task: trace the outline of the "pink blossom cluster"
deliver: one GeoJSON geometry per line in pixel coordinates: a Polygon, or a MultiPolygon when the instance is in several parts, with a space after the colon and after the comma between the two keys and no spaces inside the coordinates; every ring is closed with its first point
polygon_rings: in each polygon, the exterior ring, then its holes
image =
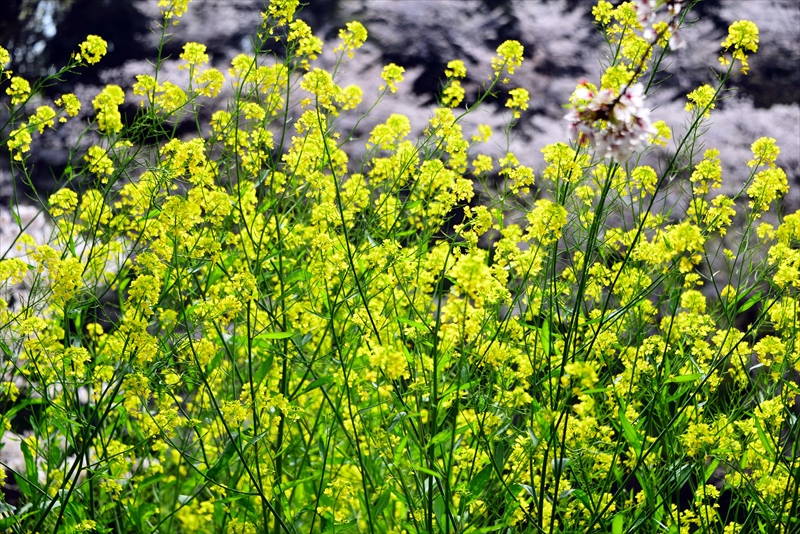
{"type": "Polygon", "coordinates": [[[669,45],[674,51],[685,46],[685,42],[678,31],[678,16],[685,3],[685,0],[634,0],[634,6],[637,12],[637,18],[644,28],[643,37],[647,40],[651,42],[657,37],[652,25],[664,20],[668,23],[668,30],[670,34],[669,45]],[[663,17],[664,12],[658,12],[663,5],[667,6],[666,13],[666,17],[663,17]]]}
{"type": "Polygon", "coordinates": [[[591,144],[601,157],[612,158],[619,162],[625,161],[638,146],[646,144],[649,137],[658,134],[649,119],[649,110],[644,105],[644,87],[639,83],[625,87],[620,95],[610,89],[604,89],[597,91],[584,82],[577,88],[573,97],[573,108],[565,117],[569,124],[568,128],[571,139],[581,144],[591,144]]]}

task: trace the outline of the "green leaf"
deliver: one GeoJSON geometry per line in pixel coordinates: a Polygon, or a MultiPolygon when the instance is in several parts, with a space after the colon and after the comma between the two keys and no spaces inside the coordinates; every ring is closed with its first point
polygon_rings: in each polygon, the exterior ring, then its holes
{"type": "Polygon", "coordinates": [[[291,338],[294,334],[294,332],[265,332],[254,337],[254,339],[273,339],[271,340],[280,339],[284,339],[291,338]]]}
{"type": "Polygon", "coordinates": [[[374,507],[374,512],[373,516],[377,518],[381,514],[388,504],[391,495],[391,491],[387,488],[380,496],[374,507]]]}
{"type": "Polygon", "coordinates": [[[254,375],[253,380],[254,384],[259,384],[263,382],[265,378],[272,366],[274,361],[274,357],[269,354],[259,366],[254,375]]]}
{"type": "Polygon", "coordinates": [[[624,516],[619,513],[613,517],[612,522],[612,534],[623,534],[624,526],[624,516]]]}
{"type": "Polygon", "coordinates": [[[746,311],[752,307],[761,300],[762,295],[764,291],[760,291],[757,293],[738,308],[737,313],[738,314],[742,313],[746,311]]]}
{"type": "Polygon", "coordinates": [[[490,479],[492,472],[491,465],[487,465],[477,473],[468,483],[468,487],[472,495],[480,495],[486,487],[490,479]]]}
{"type": "Polygon", "coordinates": [[[321,387],[333,381],[333,376],[326,376],[328,377],[319,378],[313,381],[302,391],[301,395],[305,394],[313,390],[321,387]]]}
{"type": "Polygon", "coordinates": [[[232,438],[227,444],[222,454],[214,465],[206,472],[206,476],[208,479],[215,480],[217,476],[230,462],[233,457],[236,453],[236,448],[234,443],[234,439],[238,439],[238,434],[234,434],[230,437],[232,438]]]}
{"type": "Polygon", "coordinates": [[[437,478],[441,478],[440,474],[434,471],[422,466],[415,464],[412,463],[411,466],[414,470],[419,472],[424,473],[437,478]]]}
{"type": "Polygon", "coordinates": [[[706,484],[713,474],[720,462],[716,457],[706,468],[704,472],[704,479],[706,484]]]}
{"type": "Polygon", "coordinates": [[[702,378],[703,374],[697,373],[696,374],[686,375],[682,375],[668,378],[664,383],[673,383],[692,382],[698,379],[702,378]]]}
{"type": "Polygon", "coordinates": [[[393,457],[393,461],[395,465],[399,465],[401,461],[403,453],[405,452],[408,441],[408,435],[404,435],[401,439],[396,449],[393,457]]]}
{"type": "Polygon", "coordinates": [[[428,331],[429,329],[427,326],[420,322],[412,320],[402,317],[396,317],[396,320],[400,323],[406,324],[414,327],[420,330],[424,331],[428,331]]]}
{"type": "Polygon", "coordinates": [[[634,450],[639,458],[641,455],[641,442],[637,432],[633,425],[628,421],[625,415],[625,407],[623,404],[619,410],[619,415],[624,437],[628,443],[634,450]]]}

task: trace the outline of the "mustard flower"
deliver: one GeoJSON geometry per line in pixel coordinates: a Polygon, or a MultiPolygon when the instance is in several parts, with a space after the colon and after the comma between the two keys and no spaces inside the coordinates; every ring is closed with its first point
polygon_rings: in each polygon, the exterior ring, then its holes
{"type": "Polygon", "coordinates": [[[302,20],[298,19],[290,23],[289,27],[290,31],[286,39],[290,42],[295,42],[297,46],[294,53],[298,56],[303,56],[313,60],[317,59],[317,54],[321,54],[323,44],[321,39],[313,35],[310,27],[302,20]]]}
{"type": "Polygon", "coordinates": [[[168,114],[172,113],[183,108],[187,101],[187,97],[185,91],[178,86],[170,82],[166,82],[159,87],[160,94],[156,95],[155,102],[156,106],[160,108],[168,114]]]}
{"type": "Polygon", "coordinates": [[[527,234],[528,238],[535,238],[544,246],[549,245],[561,238],[563,228],[567,222],[568,212],[564,207],[547,199],[540,199],[536,201],[534,209],[526,215],[529,225],[527,229],[527,234]]]}
{"type": "MultiPolygon", "coordinates": [[[[58,106],[63,108],[67,115],[71,117],[77,116],[81,108],[81,103],[77,97],[71,93],[66,94],[62,94],[60,98],[57,99],[53,102],[58,106]]],[[[58,122],[65,122],[67,121],[66,117],[60,117],[58,122]]]]}
{"type": "Polygon", "coordinates": [[[715,149],[709,149],[704,152],[703,160],[697,164],[690,178],[691,183],[695,184],[694,189],[695,194],[702,195],[707,194],[710,188],[717,188],[721,187],[722,175],[722,169],[719,150],[715,149]]]}
{"type": "Polygon", "coordinates": [[[88,35],[85,41],[79,45],[80,52],[75,54],[76,59],[91,64],[95,64],[99,62],[102,57],[106,55],[107,51],[107,41],[96,35],[88,35]]]}
{"type": "Polygon", "coordinates": [[[220,93],[224,84],[225,80],[223,73],[214,68],[210,68],[201,72],[195,73],[194,80],[197,87],[195,88],[198,94],[211,98],[217,97],[220,93]]]}
{"type": "Polygon", "coordinates": [[[179,57],[188,63],[184,65],[179,66],[180,70],[188,69],[206,64],[209,60],[209,56],[206,52],[206,45],[194,42],[187,42],[184,46],[182,52],[179,57]]]}
{"type": "Polygon", "coordinates": [[[88,149],[87,153],[84,157],[84,161],[88,162],[89,170],[99,176],[103,177],[104,184],[107,180],[106,176],[112,175],[115,169],[114,168],[112,160],[108,157],[106,150],[99,146],[95,145],[88,149]]]}
{"type": "Polygon", "coordinates": [[[714,109],[716,97],[716,90],[708,84],[704,84],[687,95],[688,102],[685,107],[686,112],[695,109],[702,113],[704,118],[708,118],[710,115],[710,110],[714,109]]]}
{"type": "Polygon", "coordinates": [[[671,129],[662,119],[651,124],[657,133],[654,134],[648,137],[648,142],[654,145],[665,147],[672,136],[671,129]]]}
{"type": "Polygon", "coordinates": [[[604,25],[608,24],[610,21],[612,16],[613,6],[611,3],[605,0],[600,0],[597,5],[593,7],[591,12],[594,17],[596,21],[604,25]]]}
{"type": "Polygon", "coordinates": [[[566,180],[570,182],[577,182],[582,175],[583,169],[589,165],[589,156],[585,154],[579,154],[568,145],[560,142],[548,145],[541,150],[544,156],[544,161],[548,164],[543,173],[543,177],[554,182],[558,180],[566,180]]]}
{"type": "Polygon", "coordinates": [[[7,258],[0,261],[0,285],[8,283],[15,285],[19,283],[24,279],[29,267],[28,264],[17,258],[7,258]]]}
{"type": "Polygon", "coordinates": [[[342,42],[333,49],[334,52],[345,51],[351,60],[354,56],[354,51],[362,46],[368,37],[368,32],[361,22],[353,21],[346,23],[346,28],[340,29],[338,35],[342,42]]]}
{"type": "Polygon", "coordinates": [[[634,200],[643,199],[646,193],[653,194],[655,191],[658,181],[658,177],[655,170],[652,167],[644,165],[646,166],[638,166],[631,171],[630,178],[630,185],[631,189],[636,188],[640,190],[639,196],[634,196],[634,200]]]}
{"type": "Polygon", "coordinates": [[[707,231],[718,231],[721,237],[725,236],[734,216],[736,215],[735,205],[735,201],[726,195],[719,195],[712,200],[711,205],[705,213],[704,220],[708,224],[707,231]]]}
{"type": "Polygon", "coordinates": [[[462,60],[452,60],[447,63],[447,67],[445,71],[445,75],[449,78],[465,78],[467,73],[466,68],[462,60]]]}
{"type": "Polygon", "coordinates": [[[11,79],[11,85],[6,89],[6,93],[11,97],[11,104],[14,105],[25,103],[30,95],[31,87],[28,81],[18,76],[16,76],[11,79]]]}
{"type": "Polygon", "coordinates": [[[454,108],[460,105],[465,96],[465,91],[459,80],[451,80],[443,92],[442,101],[443,105],[454,108]]]}
{"type": "MultiPolygon", "coordinates": [[[[180,18],[188,11],[188,4],[191,0],[158,0],[158,6],[167,9],[162,9],[162,14],[166,20],[172,19],[173,17],[180,18]]],[[[172,24],[177,25],[179,21],[175,20],[172,24]]]]}
{"type": "Polygon", "coordinates": [[[78,195],[71,189],[64,187],[55,192],[47,199],[47,203],[50,204],[50,215],[53,217],[59,217],[67,213],[73,213],[78,206],[78,195]]]}
{"type": "Polygon", "coordinates": [[[472,141],[477,142],[481,142],[486,143],[490,139],[492,135],[492,131],[491,127],[487,124],[479,124],[477,128],[478,128],[478,133],[472,136],[472,141]]]}
{"type": "MultiPolygon", "coordinates": [[[[292,21],[296,10],[300,3],[300,0],[270,0],[267,12],[262,13],[262,18],[266,19],[268,17],[273,18],[278,26],[285,24],[292,21]]],[[[270,28],[270,35],[274,31],[270,28]]]]}
{"type": "Polygon", "coordinates": [[[623,87],[626,87],[630,84],[634,77],[634,71],[629,70],[624,64],[617,64],[619,65],[609,67],[601,77],[601,88],[610,89],[618,93],[623,87]]]}
{"type": "MultiPolygon", "coordinates": [[[[742,65],[742,73],[746,75],[749,69],[747,51],[756,52],[758,48],[759,38],[759,30],[755,23],[745,20],[740,20],[731,24],[728,31],[728,35],[721,45],[726,51],[733,48],[731,53],[733,60],[739,60],[742,65]]],[[[722,55],[719,59],[722,65],[727,65],[731,62],[726,56],[722,55]]]]}
{"type": "Polygon", "coordinates": [[[0,69],[4,67],[5,67],[6,64],[10,62],[10,54],[7,49],[3,48],[5,47],[0,46],[0,69]]]}
{"type": "Polygon", "coordinates": [[[761,137],[752,144],[751,148],[754,158],[747,163],[748,167],[757,167],[762,165],[766,165],[771,168],[775,167],[775,162],[780,152],[780,148],[778,147],[775,138],[761,137]]]}
{"type": "Polygon", "coordinates": [[[32,142],[31,129],[26,123],[22,123],[18,128],[11,131],[7,143],[10,153],[13,154],[13,159],[16,161],[22,161],[22,154],[29,151],[31,142],[32,142]]]}
{"type": "Polygon", "coordinates": [[[37,128],[40,134],[44,132],[45,127],[53,127],[56,114],[52,107],[45,105],[38,107],[34,116],[30,117],[30,126],[37,128]]]}
{"type": "Polygon", "coordinates": [[[407,116],[400,114],[391,114],[385,123],[376,125],[371,132],[367,147],[368,148],[375,146],[382,150],[387,150],[394,149],[399,141],[406,137],[411,132],[411,123],[407,116]]]}
{"type": "Polygon", "coordinates": [[[476,156],[473,162],[473,166],[476,174],[483,173],[487,173],[493,171],[493,161],[491,156],[480,154],[476,156]]]}
{"type": "Polygon", "coordinates": [[[342,89],[341,95],[342,95],[341,101],[342,109],[345,110],[355,109],[362,101],[363,95],[363,90],[358,85],[350,84],[342,89]]]}
{"type": "Polygon", "coordinates": [[[749,204],[752,209],[759,211],[766,211],[774,200],[788,192],[789,189],[787,177],[783,169],[777,168],[768,168],[756,174],[752,184],[747,191],[748,196],[752,199],[749,204]]]}
{"type": "Polygon", "coordinates": [[[521,112],[528,108],[529,92],[523,88],[514,88],[509,93],[510,97],[504,106],[513,109],[513,117],[516,119],[520,118],[521,112]]]}
{"type": "Polygon", "coordinates": [[[92,102],[94,109],[98,112],[97,117],[98,127],[101,132],[112,133],[118,133],[122,128],[121,115],[117,107],[124,102],[124,92],[118,85],[109,84],[104,88],[92,102]]]}
{"type": "Polygon", "coordinates": [[[514,74],[516,68],[522,64],[523,58],[524,48],[522,44],[515,40],[507,40],[500,45],[497,49],[497,56],[491,59],[492,66],[495,76],[499,76],[504,69],[510,74],[514,74]]]}
{"type": "MultiPolygon", "coordinates": [[[[137,82],[133,86],[133,91],[134,95],[148,96],[153,94],[160,89],[156,79],[149,75],[141,74],[136,76],[137,82]]],[[[140,103],[144,106],[144,101],[140,103]]]]}
{"type": "Polygon", "coordinates": [[[310,72],[306,73],[300,83],[300,88],[314,95],[319,106],[320,106],[335,114],[337,111],[334,104],[341,99],[341,88],[335,84],[332,76],[326,69],[315,68],[310,72]]]}
{"type": "Polygon", "coordinates": [[[242,105],[242,110],[244,114],[246,119],[250,120],[254,119],[257,123],[263,121],[266,116],[266,111],[257,103],[253,102],[249,102],[242,105]]]}
{"type": "Polygon", "coordinates": [[[381,77],[387,85],[381,85],[379,89],[383,91],[387,88],[394,94],[397,90],[397,85],[395,84],[402,82],[404,79],[403,73],[405,72],[405,69],[393,63],[391,63],[383,67],[381,77]]]}

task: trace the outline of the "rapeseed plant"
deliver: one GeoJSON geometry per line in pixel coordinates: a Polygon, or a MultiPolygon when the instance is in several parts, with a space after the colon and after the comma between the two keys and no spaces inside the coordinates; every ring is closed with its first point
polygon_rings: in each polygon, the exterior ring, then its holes
{"type": "MultiPolygon", "coordinates": [[[[718,150],[694,153],[721,90],[734,74],[734,63],[724,56],[717,86],[705,85],[687,95],[687,131],[673,133],[663,121],[650,122],[646,97],[659,66],[675,46],[689,3],[675,0],[598,3],[592,12],[610,44],[611,60],[598,84],[582,80],[571,98],[568,125],[574,143],[555,142],[542,149],[546,166],[538,177],[509,150],[499,159],[480,152],[494,132],[484,124],[469,138],[462,118],[495,95],[523,64],[524,48],[514,40],[499,45],[484,89],[463,113],[465,64],[457,58],[447,64],[441,98],[420,138],[410,139],[411,120],[398,112],[372,127],[360,167],[347,152],[352,140],[337,121],[345,112],[365,116],[361,103],[390,98],[404,78],[404,67],[388,64],[377,96],[340,83],[337,75],[369,37],[357,21],[340,30],[333,72],[314,64],[325,44],[297,14],[297,0],[272,0],[264,11],[260,36],[283,44],[285,56],[270,56],[263,49],[233,58],[228,75],[209,67],[204,44],[187,42],[180,56],[183,82],[160,80],[161,50],[153,71],[131,80],[140,113],[127,124],[118,109],[126,99],[123,87],[110,84],[93,99],[95,143],[74,159],[61,187],[41,203],[54,225],[50,241],[38,243],[20,227],[17,257],[0,258],[0,420],[7,436],[17,432],[25,469],[0,468],[0,488],[18,487],[19,501],[2,496],[0,527],[22,532],[328,533],[541,532],[795,532],[798,525],[798,428],[795,406],[800,368],[800,213],[769,217],[789,188],[775,140],[764,136],[753,143],[750,180],[733,196],[712,194],[724,181],[718,150]],[[234,100],[201,125],[198,112],[228,81],[235,90],[234,100]],[[154,124],[175,125],[187,116],[197,125],[196,136],[147,136],[154,124]],[[501,183],[497,198],[475,200],[475,183],[494,173],[501,183]],[[640,159],[672,140],[673,147],[654,169],[640,159]],[[685,210],[656,209],[680,193],[685,210]],[[727,232],[742,233],[737,251],[724,247],[727,232]]],[[[70,93],[30,113],[26,105],[48,79],[36,83],[5,73],[12,120],[5,142],[23,176],[34,137],[78,114],[83,103],[70,93]]],[[[722,44],[747,72],[747,52],[757,51],[758,28],[740,20],[722,44]]],[[[90,35],[58,75],[102,61],[107,43],[90,35]]],[[[508,137],[531,96],[521,87],[508,90],[508,137]]],[[[188,0],[160,0],[162,33],[189,10],[188,0]]]]}

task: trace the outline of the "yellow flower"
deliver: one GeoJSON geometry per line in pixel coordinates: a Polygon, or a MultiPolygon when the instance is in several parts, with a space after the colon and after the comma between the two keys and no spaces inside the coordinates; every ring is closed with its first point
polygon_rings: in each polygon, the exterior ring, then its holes
{"type": "Polygon", "coordinates": [[[599,22],[604,25],[609,23],[611,19],[613,8],[612,4],[604,0],[600,0],[597,5],[592,8],[592,14],[597,22],[599,22]]]}
{"type": "Polygon", "coordinates": [[[405,69],[393,63],[390,63],[384,67],[381,74],[381,78],[386,82],[386,85],[381,85],[379,89],[383,90],[387,88],[394,94],[397,90],[396,84],[402,82],[404,79],[403,74],[405,69]]]}
{"type": "Polygon", "coordinates": [[[10,62],[10,55],[8,51],[8,50],[1,46],[0,47],[0,68],[3,68],[6,64],[10,62]]]}
{"type": "Polygon", "coordinates": [[[766,165],[771,168],[775,167],[775,162],[780,152],[780,148],[778,147],[775,138],[761,137],[751,145],[751,150],[754,156],[753,160],[748,161],[748,167],[757,167],[762,165],[766,165]]]}
{"type": "Polygon", "coordinates": [[[443,90],[442,104],[449,107],[455,108],[462,102],[465,96],[465,91],[459,80],[451,80],[447,87],[443,90]]]}
{"type": "Polygon", "coordinates": [[[206,52],[206,45],[194,42],[187,42],[184,46],[182,52],[179,57],[188,63],[187,64],[179,66],[180,71],[189,68],[206,64],[209,60],[209,56],[206,52]]]}
{"type": "Polygon", "coordinates": [[[564,207],[547,199],[541,199],[536,201],[534,210],[526,215],[529,225],[527,229],[527,239],[536,238],[542,245],[546,246],[560,239],[563,227],[566,225],[568,213],[564,207]]]}
{"type": "Polygon", "coordinates": [[[492,66],[495,76],[499,76],[504,69],[510,74],[514,74],[516,68],[522,64],[523,58],[524,48],[522,44],[515,40],[507,40],[500,45],[497,49],[497,56],[491,59],[492,66]]]}
{"type": "Polygon", "coordinates": [[[708,84],[704,84],[687,95],[688,102],[685,107],[685,111],[691,111],[695,109],[702,113],[703,118],[708,118],[710,115],[710,110],[715,108],[716,90],[708,84]]]}
{"type": "Polygon", "coordinates": [[[22,154],[29,151],[32,139],[31,132],[31,128],[26,123],[22,123],[19,128],[12,130],[9,136],[7,143],[10,153],[12,153],[14,161],[22,161],[22,154]]]}
{"type": "Polygon", "coordinates": [[[78,199],[77,195],[72,189],[62,188],[54,193],[47,199],[50,206],[50,215],[55,218],[65,214],[74,212],[78,204],[78,199]]]}
{"type": "Polygon", "coordinates": [[[514,88],[509,93],[510,97],[506,103],[505,106],[513,110],[513,117],[516,119],[520,118],[521,111],[528,109],[529,93],[525,88],[514,88]]]}
{"type": "MultiPolygon", "coordinates": [[[[77,116],[81,108],[81,104],[78,98],[73,93],[64,94],[53,102],[58,106],[63,107],[68,116],[74,117],[77,116]]],[[[66,117],[59,118],[59,122],[65,122],[67,121],[66,117]]]]}
{"type": "Polygon", "coordinates": [[[619,64],[615,66],[610,66],[601,77],[601,87],[604,88],[611,89],[618,93],[622,88],[629,85],[634,78],[634,72],[628,69],[625,64],[619,64]]]}
{"type": "Polygon", "coordinates": [[[363,90],[357,85],[350,84],[342,89],[342,109],[345,110],[355,109],[361,102],[363,97],[363,90]]]}
{"type": "Polygon", "coordinates": [[[704,152],[704,159],[695,166],[695,170],[692,173],[690,180],[695,185],[693,189],[696,195],[702,195],[707,194],[710,188],[717,188],[721,187],[722,173],[722,168],[718,149],[709,149],[704,152]]]}
{"type": "Polygon", "coordinates": [[[30,118],[30,126],[37,128],[40,134],[44,132],[45,127],[53,127],[56,114],[52,107],[45,105],[37,108],[35,115],[30,118]]]}
{"type": "Polygon", "coordinates": [[[90,64],[97,64],[103,56],[107,54],[107,41],[96,35],[88,35],[85,41],[79,45],[80,52],[75,55],[78,60],[82,60],[90,64]]]}
{"type": "Polygon", "coordinates": [[[472,136],[472,141],[477,142],[481,142],[485,143],[491,138],[492,134],[492,130],[490,126],[486,124],[479,124],[477,128],[478,128],[478,133],[472,136]]]}
{"type": "MultiPolygon", "coordinates": [[[[759,30],[755,23],[745,20],[739,20],[730,25],[728,35],[721,45],[726,51],[733,47],[732,56],[733,60],[739,60],[742,65],[742,73],[746,75],[749,69],[746,51],[756,52],[758,48],[759,38],[759,30]]],[[[723,65],[727,65],[731,62],[724,56],[718,58],[723,65]]]]}
{"type": "Polygon", "coordinates": [[[491,156],[479,154],[473,162],[476,174],[484,172],[491,172],[493,168],[493,162],[491,156]]]}
{"type": "MultiPolygon", "coordinates": [[[[262,18],[272,17],[278,26],[285,24],[292,21],[295,12],[300,2],[299,0],[270,0],[266,13],[262,13],[262,18]]],[[[270,34],[272,34],[272,27],[270,30],[270,34]]]]}
{"type": "Polygon", "coordinates": [[[31,89],[29,82],[23,78],[16,76],[11,79],[11,85],[6,89],[6,93],[11,97],[11,104],[14,105],[25,103],[30,95],[31,89]]]}
{"type": "MultiPolygon", "coordinates": [[[[188,9],[188,3],[192,0],[158,0],[158,6],[167,9],[162,9],[162,14],[166,20],[172,19],[174,17],[180,18],[185,14],[188,9]]],[[[173,24],[178,24],[179,20],[175,20],[173,24]]]]}
{"type": "Polygon", "coordinates": [[[287,39],[290,42],[295,42],[297,46],[294,52],[297,56],[306,57],[314,61],[317,57],[317,54],[321,53],[323,44],[321,39],[313,35],[310,27],[303,21],[298,19],[289,24],[290,30],[287,39]]]}
{"type": "Polygon", "coordinates": [[[787,177],[784,171],[779,168],[768,168],[756,174],[753,181],[752,185],[748,188],[747,193],[752,199],[749,204],[752,209],[760,211],[764,211],[768,209],[771,203],[777,198],[788,192],[789,189],[787,177]]]}
{"type": "Polygon", "coordinates": [[[213,67],[206,70],[195,74],[194,81],[196,85],[196,90],[198,94],[211,98],[217,97],[220,93],[225,80],[223,73],[213,67]]]}
{"type": "Polygon", "coordinates": [[[657,134],[649,136],[648,141],[652,144],[660,146],[667,146],[668,141],[671,139],[671,130],[664,120],[659,120],[652,124],[653,128],[657,131],[657,134]]]}
{"type": "Polygon", "coordinates": [[[445,75],[449,78],[462,78],[466,77],[466,68],[462,60],[452,60],[447,63],[447,68],[445,71],[445,75]]]}
{"type": "Polygon", "coordinates": [[[108,84],[98,95],[92,102],[94,108],[97,112],[98,129],[102,132],[115,133],[119,132],[123,127],[118,106],[124,102],[124,92],[118,85],[108,84]]]}
{"type": "Polygon", "coordinates": [[[354,21],[347,23],[345,28],[340,29],[338,35],[342,42],[333,49],[334,52],[345,51],[349,58],[353,58],[355,50],[361,47],[368,37],[368,33],[366,29],[360,22],[354,21]]]}
{"type": "Polygon", "coordinates": [[[108,156],[105,149],[99,146],[95,145],[88,149],[88,151],[84,158],[84,160],[88,162],[89,170],[99,176],[103,177],[104,184],[107,180],[106,176],[109,176],[113,174],[114,170],[113,162],[108,156]]]}

